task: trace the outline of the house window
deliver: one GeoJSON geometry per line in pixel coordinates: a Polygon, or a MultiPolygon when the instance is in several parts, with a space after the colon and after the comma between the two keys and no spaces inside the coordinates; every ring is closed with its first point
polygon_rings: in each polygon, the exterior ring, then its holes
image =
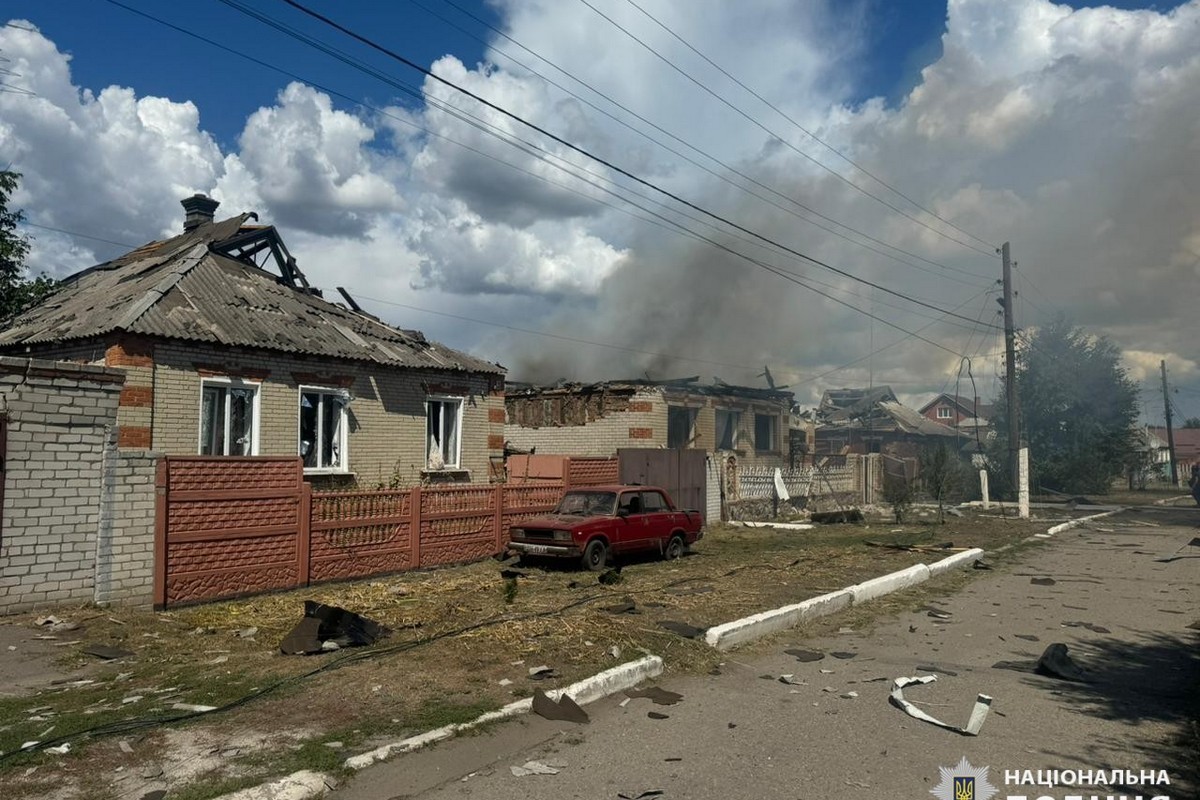
{"type": "Polygon", "coordinates": [[[740,412],[735,410],[717,409],[715,413],[715,430],[716,450],[735,450],[738,445],[738,429],[740,422],[740,412]]]}
{"type": "Polygon", "coordinates": [[[759,452],[772,452],[778,450],[776,431],[777,417],[769,414],[755,414],[755,450],[759,452]]]}
{"type": "Polygon", "coordinates": [[[461,422],[463,403],[462,398],[432,398],[427,401],[426,409],[427,417],[427,470],[458,469],[460,464],[461,422]]]}
{"type": "Polygon", "coordinates": [[[349,398],[347,391],[305,387],[300,388],[298,452],[306,470],[347,471],[347,435],[348,429],[346,404],[349,398]]]}
{"type": "Polygon", "coordinates": [[[697,409],[674,406],[668,406],[668,448],[686,448],[690,446],[694,438],[693,434],[697,412],[697,409]]]}
{"type": "Polygon", "coordinates": [[[946,406],[939,406],[936,411],[937,411],[937,419],[952,419],[952,409],[946,406]]]}
{"type": "Polygon", "coordinates": [[[234,456],[245,456],[256,455],[258,451],[258,385],[234,379],[220,380],[206,380],[202,381],[199,451],[201,455],[234,456]]]}

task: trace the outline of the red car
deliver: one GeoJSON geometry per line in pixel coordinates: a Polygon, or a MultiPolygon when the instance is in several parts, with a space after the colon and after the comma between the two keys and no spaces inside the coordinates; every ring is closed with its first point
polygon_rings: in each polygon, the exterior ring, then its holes
{"type": "Polygon", "coordinates": [[[631,485],[614,485],[580,488],[567,491],[552,514],[522,521],[510,529],[508,550],[527,556],[578,558],[588,570],[602,570],[610,556],[643,552],[655,552],[668,559],[680,558],[688,547],[702,537],[703,516],[697,511],[676,509],[668,493],[661,488],[631,485]]]}

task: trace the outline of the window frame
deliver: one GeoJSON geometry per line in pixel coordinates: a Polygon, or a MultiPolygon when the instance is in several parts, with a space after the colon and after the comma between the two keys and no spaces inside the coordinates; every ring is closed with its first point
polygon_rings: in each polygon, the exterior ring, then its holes
{"type": "MultiPolygon", "coordinates": [[[[466,400],[465,396],[442,395],[427,395],[425,399],[425,406],[424,461],[426,472],[447,471],[455,471],[462,470],[463,426],[464,411],[466,400]],[[455,441],[456,447],[455,459],[453,464],[446,460],[444,452],[445,448],[439,441],[439,445],[443,450],[443,465],[441,470],[433,470],[428,467],[430,443],[429,436],[430,403],[454,404],[456,411],[455,419],[456,433],[455,441]]],[[[444,435],[444,417],[442,434],[444,435]]]]}
{"type": "Polygon", "coordinates": [[[940,420],[953,419],[953,411],[949,406],[941,405],[936,408],[936,419],[940,420]]]}
{"type": "Polygon", "coordinates": [[[233,377],[215,376],[201,378],[198,412],[197,443],[197,454],[213,457],[246,457],[239,455],[233,455],[228,452],[231,444],[230,429],[231,423],[230,404],[232,396],[231,389],[252,389],[252,423],[250,427],[251,445],[248,456],[258,456],[260,448],[261,399],[262,382],[233,377]],[[222,417],[224,421],[224,447],[226,452],[207,454],[203,453],[204,439],[204,395],[206,387],[219,387],[225,391],[224,407],[222,411],[222,417]]]}
{"type": "Polygon", "coordinates": [[[737,451],[740,443],[740,431],[742,410],[731,408],[715,408],[714,413],[714,430],[715,450],[737,451]],[[731,416],[733,422],[730,447],[726,448],[722,447],[722,439],[719,421],[722,414],[727,414],[731,416]]]}
{"type": "Polygon", "coordinates": [[[668,449],[690,449],[694,447],[698,439],[697,426],[699,418],[699,408],[694,406],[675,404],[667,404],[667,435],[666,444],[668,449]],[[687,417],[687,430],[682,445],[673,446],[671,440],[672,431],[671,418],[673,414],[677,415],[681,413],[687,417]]]}
{"type": "MultiPolygon", "coordinates": [[[[340,409],[339,426],[341,430],[338,440],[340,444],[339,465],[327,467],[303,467],[304,474],[349,474],[349,425],[348,402],[338,403],[340,409]]],[[[297,455],[303,459],[304,455],[300,451],[302,429],[303,395],[307,393],[321,394],[323,403],[325,396],[340,397],[348,390],[338,387],[302,384],[298,386],[297,401],[297,427],[296,431],[297,455]]],[[[321,443],[321,429],[323,425],[323,417],[318,406],[317,417],[317,434],[315,444],[319,447],[321,443]]]]}
{"type": "Polygon", "coordinates": [[[766,414],[759,412],[755,412],[755,421],[754,448],[756,453],[775,453],[779,452],[779,416],[774,414],[766,414]],[[760,446],[759,437],[759,429],[758,422],[759,418],[765,418],[770,421],[769,430],[768,442],[766,447],[760,446]]]}

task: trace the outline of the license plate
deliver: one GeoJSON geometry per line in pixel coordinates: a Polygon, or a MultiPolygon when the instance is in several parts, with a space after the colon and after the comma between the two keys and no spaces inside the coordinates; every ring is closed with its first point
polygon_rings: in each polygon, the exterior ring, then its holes
{"type": "Polygon", "coordinates": [[[524,544],[522,546],[523,551],[535,555],[544,555],[549,554],[552,552],[550,547],[544,545],[524,544]]]}

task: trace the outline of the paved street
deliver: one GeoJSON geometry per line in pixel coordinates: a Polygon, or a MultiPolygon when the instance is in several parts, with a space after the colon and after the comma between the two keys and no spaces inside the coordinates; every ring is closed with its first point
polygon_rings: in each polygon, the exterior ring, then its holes
{"type": "Polygon", "coordinates": [[[951,615],[942,622],[922,610],[882,620],[869,634],[843,633],[812,640],[785,635],[762,656],[730,655],[721,675],[668,680],[662,685],[685,696],[676,706],[656,706],[641,698],[620,707],[618,695],[588,707],[592,722],[581,726],[529,717],[368,769],[331,796],[339,800],[425,799],[616,798],[661,789],[663,798],[927,798],[939,781],[939,767],[954,767],[964,755],[974,766],[987,766],[1001,797],[1102,793],[1193,798],[1200,795],[1179,773],[1179,765],[1196,762],[1196,741],[1187,757],[1177,745],[1200,700],[1200,631],[1187,627],[1200,620],[1200,547],[1187,544],[1200,533],[1200,509],[1144,508],[1064,533],[1024,554],[1017,562],[981,576],[960,593],[935,601],[951,615]],[[1005,786],[1005,770],[1169,770],[1171,787],[1005,786]],[[994,697],[993,710],[975,739],[913,719],[888,703],[891,678],[930,673],[919,666],[942,669],[937,682],[905,691],[928,713],[956,725],[965,725],[978,692],[994,697]],[[1052,642],[1063,642],[1090,680],[1073,683],[991,666],[1001,660],[1034,660],[1052,642]],[[566,762],[558,774],[514,777],[508,768],[531,759],[566,762]],[[801,664],[782,650],[794,646],[858,654],[801,664]],[[790,686],[776,680],[784,672],[807,684],[790,686]],[[1053,578],[1054,584],[1032,583],[1032,578],[1053,578]],[[1154,559],[1183,555],[1167,564],[1154,559]],[[649,719],[650,710],[669,718],[649,719]]]}

